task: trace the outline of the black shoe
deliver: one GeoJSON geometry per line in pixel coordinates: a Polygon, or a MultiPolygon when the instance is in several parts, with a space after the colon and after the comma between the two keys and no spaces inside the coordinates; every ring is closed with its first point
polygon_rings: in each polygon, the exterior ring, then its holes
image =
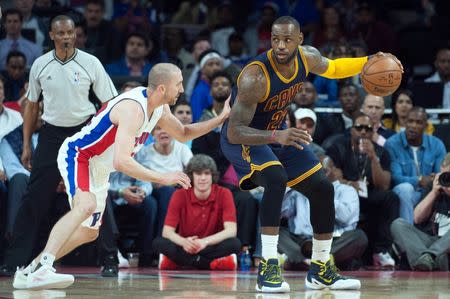
{"type": "Polygon", "coordinates": [[[118,265],[105,265],[102,270],[101,272],[101,276],[104,277],[118,277],[118,274],[119,270],[118,265]]]}
{"type": "Polygon", "coordinates": [[[118,272],[119,272],[117,255],[115,254],[109,254],[111,255],[107,255],[104,259],[103,268],[101,272],[101,276],[104,277],[118,277],[118,272]]]}
{"type": "Polygon", "coordinates": [[[11,277],[15,274],[15,270],[17,270],[13,267],[5,265],[0,265],[0,277],[11,277]]]}

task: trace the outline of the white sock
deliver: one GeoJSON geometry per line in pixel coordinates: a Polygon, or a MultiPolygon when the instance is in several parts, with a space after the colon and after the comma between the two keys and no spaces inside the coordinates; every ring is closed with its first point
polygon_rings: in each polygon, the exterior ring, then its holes
{"type": "Polygon", "coordinates": [[[278,259],[277,249],[278,243],[278,239],[279,235],[269,235],[261,234],[262,252],[262,256],[266,261],[269,259],[274,258],[278,259]]]}
{"type": "Polygon", "coordinates": [[[43,254],[40,260],[40,264],[44,265],[53,266],[53,264],[55,260],[55,256],[51,254],[47,253],[43,253],[43,254]]]}
{"type": "Polygon", "coordinates": [[[329,260],[330,256],[331,247],[332,243],[332,239],[326,240],[318,240],[314,238],[313,237],[312,254],[312,260],[317,260],[321,262],[325,263],[329,260]]]}

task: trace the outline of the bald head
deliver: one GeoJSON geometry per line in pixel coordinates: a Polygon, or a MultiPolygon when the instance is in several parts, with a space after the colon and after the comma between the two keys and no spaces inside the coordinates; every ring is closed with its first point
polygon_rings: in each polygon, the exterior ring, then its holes
{"type": "Polygon", "coordinates": [[[174,76],[178,73],[179,73],[181,74],[181,70],[175,65],[170,63],[159,63],[155,65],[151,68],[151,69],[148,76],[148,86],[153,89],[155,89],[159,85],[166,85],[173,80],[174,76]]]}
{"type": "Polygon", "coordinates": [[[383,97],[376,96],[374,95],[368,94],[365,98],[363,103],[362,110],[365,114],[369,116],[372,121],[373,125],[377,125],[380,123],[382,115],[384,114],[385,106],[383,97]]]}

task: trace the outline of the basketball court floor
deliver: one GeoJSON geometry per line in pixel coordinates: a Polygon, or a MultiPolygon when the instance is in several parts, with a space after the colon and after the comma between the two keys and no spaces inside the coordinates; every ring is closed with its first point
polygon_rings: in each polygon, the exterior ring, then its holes
{"type": "Polygon", "coordinates": [[[167,299],[184,298],[198,299],[203,298],[239,299],[243,298],[266,299],[286,299],[290,298],[327,299],[391,298],[450,299],[450,272],[437,272],[427,273],[399,271],[368,271],[346,272],[342,273],[361,279],[363,288],[359,291],[313,291],[305,290],[304,285],[305,272],[284,272],[284,276],[291,287],[291,294],[256,294],[254,290],[256,278],[256,271],[244,272],[175,271],[159,271],[155,269],[144,269],[132,268],[121,271],[118,278],[102,278],[99,274],[99,268],[73,268],[66,267],[57,269],[61,272],[75,274],[76,280],[72,286],[66,289],[60,290],[26,291],[12,289],[12,278],[0,278],[0,298],[118,298],[163,298],[167,299]]]}

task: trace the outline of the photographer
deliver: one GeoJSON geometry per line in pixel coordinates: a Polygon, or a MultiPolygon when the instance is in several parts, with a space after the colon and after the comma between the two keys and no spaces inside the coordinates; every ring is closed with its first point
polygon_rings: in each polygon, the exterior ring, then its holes
{"type": "Polygon", "coordinates": [[[445,157],[441,167],[441,172],[435,176],[432,189],[420,203],[414,208],[414,222],[416,226],[410,224],[402,218],[396,219],[391,226],[391,231],[395,242],[401,250],[406,253],[409,264],[413,270],[422,271],[431,271],[435,270],[448,271],[448,257],[447,252],[450,248],[450,152],[445,157]]]}

